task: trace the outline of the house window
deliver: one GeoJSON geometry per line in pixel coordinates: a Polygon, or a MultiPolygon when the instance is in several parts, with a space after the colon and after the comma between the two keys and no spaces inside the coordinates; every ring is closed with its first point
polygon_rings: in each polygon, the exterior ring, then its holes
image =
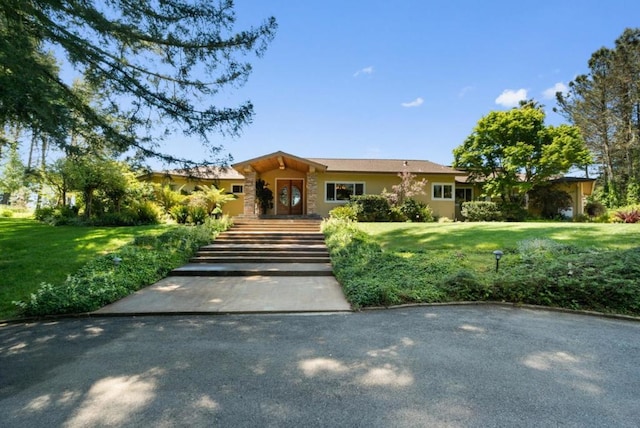
{"type": "Polygon", "coordinates": [[[473,189],[469,188],[460,188],[456,187],[455,192],[456,198],[455,196],[456,202],[465,202],[472,201],[473,199],[473,189]]]}
{"type": "Polygon", "coordinates": [[[352,195],[364,195],[364,183],[350,182],[325,182],[325,189],[326,201],[348,201],[352,195]]]}
{"type": "Polygon", "coordinates": [[[432,200],[453,200],[453,194],[454,196],[453,188],[453,184],[434,183],[432,186],[432,200]]]}
{"type": "Polygon", "coordinates": [[[232,192],[230,193],[237,194],[243,194],[244,192],[243,185],[241,185],[235,184],[237,185],[232,185],[232,192]]]}

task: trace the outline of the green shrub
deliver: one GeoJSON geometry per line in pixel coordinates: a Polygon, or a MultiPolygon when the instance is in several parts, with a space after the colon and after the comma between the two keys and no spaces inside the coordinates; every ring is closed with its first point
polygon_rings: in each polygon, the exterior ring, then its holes
{"type": "Polygon", "coordinates": [[[102,214],[98,217],[93,218],[85,222],[87,225],[96,226],[131,226],[136,225],[135,215],[128,210],[121,212],[111,212],[102,214]]]}
{"type": "Polygon", "coordinates": [[[53,218],[54,214],[54,210],[55,211],[53,207],[40,207],[42,208],[37,208],[34,212],[34,218],[39,221],[45,222],[49,222],[49,220],[53,218]]]}
{"type": "Polygon", "coordinates": [[[539,210],[543,219],[557,219],[561,216],[561,212],[571,207],[572,203],[572,197],[565,191],[555,188],[550,184],[545,184],[534,187],[529,193],[531,206],[539,210]]]}
{"type": "Polygon", "coordinates": [[[491,286],[486,281],[482,279],[474,272],[467,269],[460,269],[445,277],[440,285],[445,291],[447,296],[447,300],[452,301],[482,301],[491,297],[492,293],[491,286]]]}
{"type": "Polygon", "coordinates": [[[205,220],[208,216],[205,208],[201,206],[193,206],[189,208],[189,219],[190,217],[192,223],[198,225],[203,224],[205,220]]]}
{"type": "Polygon", "coordinates": [[[528,218],[529,214],[528,212],[520,202],[506,202],[498,204],[498,208],[500,212],[500,216],[502,220],[512,222],[519,222],[524,221],[528,218]]]}
{"type": "Polygon", "coordinates": [[[140,225],[158,224],[160,220],[160,209],[157,205],[152,202],[148,201],[143,201],[132,204],[131,210],[135,213],[137,224],[140,225]]]}
{"type": "Polygon", "coordinates": [[[466,221],[474,222],[481,221],[498,221],[502,220],[502,214],[497,204],[490,201],[470,201],[462,203],[462,210],[461,212],[466,221]]]}
{"type": "Polygon", "coordinates": [[[356,223],[348,221],[335,219],[329,219],[322,222],[322,230],[325,236],[325,241],[330,253],[335,275],[343,286],[346,296],[355,308],[382,304],[382,291],[377,287],[372,287],[370,283],[362,278],[370,266],[378,265],[382,252],[380,247],[372,238],[357,227],[356,223]]]}
{"type": "Polygon", "coordinates": [[[340,220],[357,221],[358,217],[358,206],[354,204],[348,203],[349,204],[339,206],[332,209],[329,213],[329,218],[340,220]]]}
{"type": "Polygon", "coordinates": [[[0,210],[0,217],[6,218],[10,218],[13,217],[14,213],[12,210],[6,209],[2,209],[4,210],[0,210]]]}
{"type": "Polygon", "coordinates": [[[183,264],[202,246],[210,242],[221,229],[228,227],[230,221],[226,219],[221,222],[206,221],[204,225],[192,227],[188,226],[175,227],[160,235],[138,237],[130,244],[113,253],[99,257],[90,262],[68,278],[63,285],[43,284],[27,301],[16,302],[22,315],[27,316],[39,316],[59,314],[82,313],[94,311],[162,278],[172,269],[183,264]],[[117,266],[114,262],[115,256],[121,260],[117,266]]]}
{"type": "Polygon", "coordinates": [[[154,199],[163,210],[165,213],[170,214],[173,207],[183,203],[185,196],[179,191],[172,190],[168,184],[162,185],[155,183],[153,185],[154,195],[154,199]]]}
{"type": "Polygon", "coordinates": [[[213,236],[217,236],[220,233],[230,228],[233,224],[232,218],[227,215],[222,215],[217,218],[212,217],[208,217],[205,221],[204,225],[207,232],[213,234],[213,236]]]}
{"type": "Polygon", "coordinates": [[[78,207],[62,206],[58,207],[45,207],[39,208],[34,211],[34,218],[39,221],[56,226],[69,225],[80,225],[85,223],[78,216],[78,207]]]}
{"type": "Polygon", "coordinates": [[[409,221],[407,217],[399,206],[392,206],[390,210],[390,221],[395,222],[404,222],[409,221]]]}
{"type": "Polygon", "coordinates": [[[176,205],[171,209],[170,213],[173,219],[179,224],[186,224],[188,220],[189,216],[189,210],[188,206],[184,205],[176,205]]]}
{"type": "Polygon", "coordinates": [[[429,222],[433,221],[433,212],[431,208],[426,204],[422,202],[416,200],[412,198],[407,198],[404,202],[400,208],[401,212],[405,215],[408,220],[414,222],[429,222]]]}
{"type": "Polygon", "coordinates": [[[383,195],[358,195],[351,198],[352,203],[358,206],[358,221],[367,222],[380,222],[389,221],[391,218],[389,201],[383,195]]]}
{"type": "Polygon", "coordinates": [[[584,212],[591,218],[603,216],[607,212],[606,207],[601,203],[597,201],[588,201],[584,208],[584,212]]]}
{"type": "Polygon", "coordinates": [[[495,278],[493,292],[493,299],[558,307],[639,315],[640,311],[640,283],[637,279],[640,275],[640,248],[623,251],[608,251],[595,254],[564,254],[551,258],[543,258],[532,260],[525,264],[518,264],[502,270],[495,278]]]}

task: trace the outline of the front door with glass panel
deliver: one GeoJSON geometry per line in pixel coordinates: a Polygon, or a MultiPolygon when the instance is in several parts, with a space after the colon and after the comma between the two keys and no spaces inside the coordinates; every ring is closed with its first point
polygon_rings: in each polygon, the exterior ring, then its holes
{"type": "Polygon", "coordinates": [[[277,209],[276,213],[279,215],[303,215],[303,180],[277,180],[277,209]]]}

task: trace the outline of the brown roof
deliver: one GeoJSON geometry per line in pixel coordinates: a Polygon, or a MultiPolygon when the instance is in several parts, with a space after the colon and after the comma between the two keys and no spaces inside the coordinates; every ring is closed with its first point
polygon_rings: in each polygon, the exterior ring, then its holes
{"type": "Polygon", "coordinates": [[[321,164],[326,165],[329,172],[394,173],[402,172],[406,171],[415,174],[462,174],[464,173],[449,167],[424,160],[381,159],[341,159],[319,158],[311,158],[308,160],[321,164]]]}
{"type": "Polygon", "coordinates": [[[206,179],[213,179],[211,180],[219,179],[242,180],[245,178],[233,168],[229,167],[207,166],[209,167],[199,167],[187,169],[179,169],[160,172],[156,173],[159,174],[197,178],[206,179]]]}
{"type": "Polygon", "coordinates": [[[373,173],[397,173],[406,171],[415,174],[453,174],[460,175],[465,173],[450,167],[423,160],[383,159],[348,159],[326,158],[302,158],[283,152],[279,151],[253,159],[237,163],[230,167],[204,167],[157,172],[156,174],[163,174],[208,179],[234,179],[241,180],[245,177],[241,174],[245,168],[251,168],[259,173],[275,169],[291,168],[301,171],[308,171],[310,167],[319,171],[336,172],[373,173]]]}

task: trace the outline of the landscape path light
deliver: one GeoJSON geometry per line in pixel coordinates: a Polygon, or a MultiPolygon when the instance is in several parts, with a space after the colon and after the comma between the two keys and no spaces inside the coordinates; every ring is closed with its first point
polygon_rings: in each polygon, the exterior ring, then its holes
{"type": "Polygon", "coordinates": [[[494,250],[493,253],[495,257],[496,261],[496,272],[498,272],[499,268],[499,262],[503,255],[504,254],[503,251],[499,250],[494,250]]]}
{"type": "Polygon", "coordinates": [[[122,259],[120,257],[116,256],[114,257],[113,258],[113,263],[115,267],[118,267],[122,261],[122,259]]]}

